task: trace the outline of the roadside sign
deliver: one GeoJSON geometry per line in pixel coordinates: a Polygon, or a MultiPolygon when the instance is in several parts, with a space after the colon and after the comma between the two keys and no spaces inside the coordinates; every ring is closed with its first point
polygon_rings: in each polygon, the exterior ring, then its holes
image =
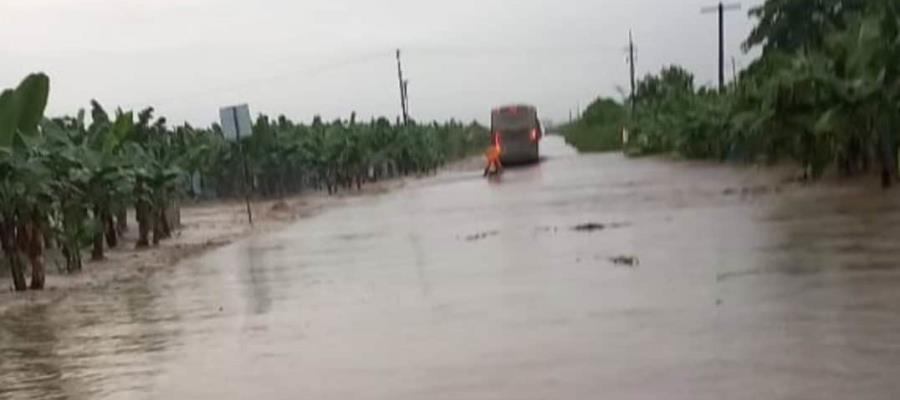
{"type": "Polygon", "coordinates": [[[252,125],[249,108],[247,104],[234,105],[236,106],[223,107],[219,110],[221,126],[225,140],[236,141],[242,163],[244,179],[244,189],[246,208],[249,223],[253,226],[253,219],[250,201],[251,181],[244,149],[240,139],[242,136],[250,136],[252,133],[252,125]]]}
{"type": "Polygon", "coordinates": [[[248,104],[242,104],[233,106],[223,107],[219,109],[220,121],[224,136],[228,140],[238,140],[241,136],[245,137],[251,135],[252,131],[252,123],[248,104]]]}

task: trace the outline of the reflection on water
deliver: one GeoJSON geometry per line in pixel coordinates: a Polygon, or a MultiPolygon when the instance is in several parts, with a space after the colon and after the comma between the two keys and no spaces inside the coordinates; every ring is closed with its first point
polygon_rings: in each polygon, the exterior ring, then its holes
{"type": "Polygon", "coordinates": [[[35,306],[30,309],[29,315],[15,313],[6,316],[5,330],[0,335],[0,343],[10,344],[15,343],[16,348],[8,348],[0,344],[0,395],[15,393],[24,398],[40,398],[59,399],[67,397],[67,391],[63,388],[61,358],[57,355],[59,339],[48,317],[48,306],[35,306]]]}
{"type": "Polygon", "coordinates": [[[178,331],[177,325],[178,317],[174,310],[166,308],[153,285],[136,284],[110,293],[78,293],[63,299],[55,304],[12,309],[0,322],[0,398],[6,397],[27,399],[100,398],[115,394],[147,390],[148,380],[159,372],[159,362],[166,358],[162,354],[177,345],[178,331]]]}
{"type": "Polygon", "coordinates": [[[500,183],[485,181],[475,172],[450,172],[383,197],[347,199],[347,206],[301,221],[286,230],[241,242],[140,281],[108,289],[75,293],[55,304],[14,309],[0,320],[0,398],[33,399],[172,398],[208,399],[385,398],[623,398],[712,399],[807,398],[811,399],[892,398],[900,389],[895,377],[900,368],[900,194],[825,184],[809,187],[783,185],[778,177],[751,169],[651,159],[628,160],[618,155],[575,156],[558,138],[546,138],[547,157],[540,165],[507,170],[500,183]],[[589,222],[624,225],[585,234],[567,228],[589,222]],[[622,269],[607,260],[621,255],[638,257],[641,265],[622,269]],[[477,232],[496,232],[477,241],[457,239],[477,232]]]}
{"type": "Polygon", "coordinates": [[[244,259],[240,270],[242,274],[241,282],[246,282],[244,297],[248,303],[248,308],[255,314],[264,314],[269,311],[272,301],[270,292],[269,279],[268,274],[270,270],[266,265],[267,254],[274,253],[277,255],[278,247],[269,247],[247,246],[242,253],[244,259]]]}

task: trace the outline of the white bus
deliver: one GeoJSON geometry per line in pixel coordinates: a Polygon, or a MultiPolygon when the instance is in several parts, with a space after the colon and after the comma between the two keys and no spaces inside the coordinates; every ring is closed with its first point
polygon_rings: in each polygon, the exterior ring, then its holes
{"type": "Polygon", "coordinates": [[[491,144],[500,148],[501,162],[505,164],[530,163],[539,161],[539,143],[544,133],[535,106],[518,104],[499,107],[492,110],[491,123],[491,144]]]}

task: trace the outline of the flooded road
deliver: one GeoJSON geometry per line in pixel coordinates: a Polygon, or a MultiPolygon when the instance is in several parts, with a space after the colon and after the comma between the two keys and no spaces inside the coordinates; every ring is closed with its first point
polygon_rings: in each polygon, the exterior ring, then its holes
{"type": "Polygon", "coordinates": [[[110,291],[76,293],[52,305],[15,309],[0,320],[0,398],[24,399],[892,399],[900,395],[900,195],[847,185],[784,185],[771,171],[645,159],[629,160],[617,155],[576,155],[556,137],[549,137],[543,146],[547,158],[541,165],[509,170],[498,183],[486,181],[476,172],[448,172],[389,194],[351,199],[347,205],[299,222],[286,230],[243,241],[153,275],[147,282],[124,284],[110,291]]]}

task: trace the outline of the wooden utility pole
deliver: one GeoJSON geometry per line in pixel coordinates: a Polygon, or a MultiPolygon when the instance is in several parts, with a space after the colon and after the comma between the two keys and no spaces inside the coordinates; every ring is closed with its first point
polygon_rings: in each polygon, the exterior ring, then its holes
{"type": "Polygon", "coordinates": [[[634,45],[633,40],[632,33],[629,29],[628,63],[630,68],[630,73],[631,105],[632,113],[634,113],[636,106],[635,89],[636,91],[635,74],[635,56],[634,45]]]}
{"type": "Polygon", "coordinates": [[[408,81],[404,80],[403,75],[399,49],[397,49],[396,54],[398,73],[398,77],[400,93],[401,108],[401,112],[402,120],[404,125],[408,124],[408,110],[407,89],[408,81]]]}
{"type": "Polygon", "coordinates": [[[405,107],[403,112],[408,123],[409,115],[409,104],[408,91],[409,81],[410,80],[406,79],[404,80],[403,81],[403,89],[402,94],[403,100],[405,107]]]}
{"type": "Polygon", "coordinates": [[[737,81],[737,77],[736,61],[735,57],[732,56],[731,58],[732,68],[733,78],[733,82],[735,82],[737,81]]]}
{"type": "Polygon", "coordinates": [[[719,56],[718,55],[719,73],[719,87],[720,91],[723,91],[725,87],[725,67],[724,34],[724,15],[725,11],[739,10],[742,6],[738,3],[736,3],[725,5],[720,1],[718,6],[701,8],[701,13],[707,14],[708,13],[718,12],[719,56]]]}

